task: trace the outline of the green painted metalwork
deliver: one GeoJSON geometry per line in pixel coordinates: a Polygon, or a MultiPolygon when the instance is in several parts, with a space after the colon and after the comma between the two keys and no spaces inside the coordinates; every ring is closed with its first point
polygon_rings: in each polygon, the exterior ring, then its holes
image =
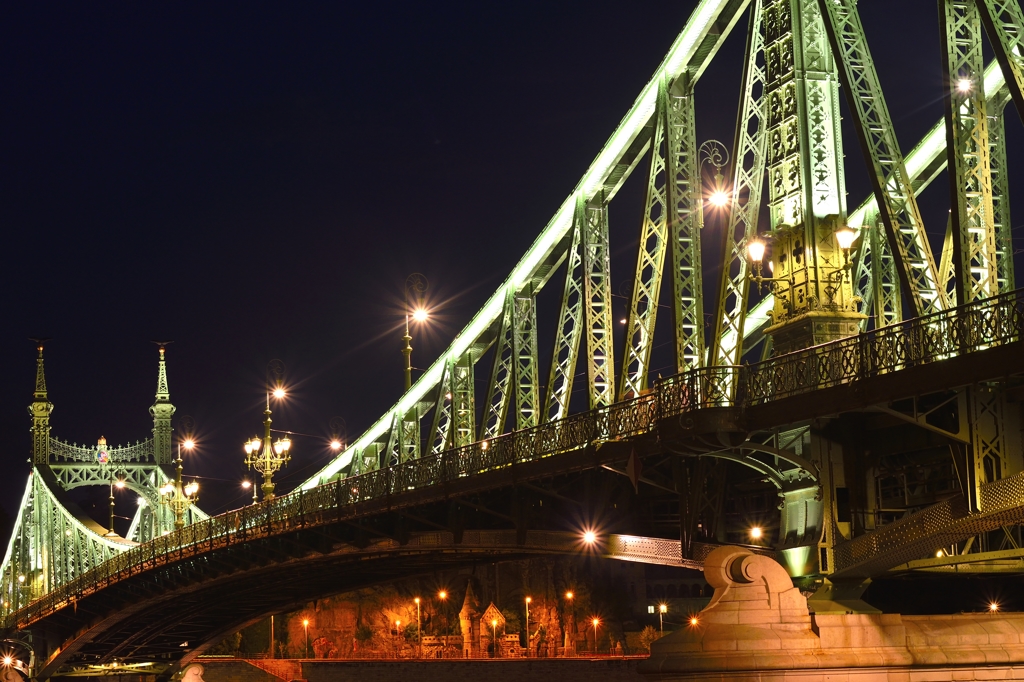
{"type": "Polygon", "coordinates": [[[173,459],[172,450],[172,433],[171,420],[176,408],[170,403],[165,354],[165,347],[161,344],[159,348],[158,382],[155,400],[150,412],[154,420],[154,451],[157,464],[170,465],[173,459]]]}
{"type": "Polygon", "coordinates": [[[999,63],[1020,117],[1024,122],[1024,13],[1018,0],[977,0],[980,16],[984,24],[997,59],[999,63]]]}
{"type": "Polygon", "coordinates": [[[453,419],[452,420],[453,390],[452,385],[455,362],[450,359],[445,366],[443,374],[437,388],[437,396],[433,413],[433,420],[430,432],[433,436],[432,455],[443,451],[448,447],[453,419]]]}
{"type": "Polygon", "coordinates": [[[626,339],[618,395],[620,399],[641,394],[646,390],[668,237],[668,189],[666,164],[667,90],[668,85],[664,80],[659,84],[651,162],[648,177],[644,212],[630,307],[626,330],[626,339]]]}
{"type": "Polygon", "coordinates": [[[903,319],[902,308],[902,299],[900,293],[900,280],[895,258],[887,240],[882,233],[881,226],[876,225],[875,229],[870,230],[869,237],[872,241],[872,254],[871,265],[872,271],[873,307],[876,326],[884,326],[896,323],[903,319]]]}
{"type": "Polygon", "coordinates": [[[993,193],[993,219],[996,237],[996,259],[998,291],[1011,291],[1016,288],[1013,256],[1012,227],[1005,135],[1005,107],[1007,96],[993,102],[993,97],[989,101],[989,133],[991,170],[993,193]]]}
{"type": "Polygon", "coordinates": [[[722,235],[723,264],[716,310],[716,324],[709,353],[709,365],[723,367],[739,365],[742,356],[744,332],[748,306],[749,266],[745,251],[746,241],[757,234],[757,222],[761,204],[761,194],[765,169],[766,127],[764,104],[765,73],[763,64],[764,44],[761,25],[763,15],[761,0],[753,0],[746,45],[746,55],[739,115],[732,153],[733,166],[732,191],[728,228],[722,235]]]}
{"type": "Polygon", "coordinates": [[[682,77],[668,93],[667,110],[668,156],[667,172],[669,233],[673,266],[674,331],[676,354],[676,371],[681,372],[704,366],[705,358],[704,337],[703,272],[701,262],[701,230],[703,226],[703,196],[695,129],[694,94],[682,77]]]}
{"type": "MultiPolygon", "coordinates": [[[[459,447],[475,441],[475,423],[476,419],[475,408],[474,363],[472,353],[467,353],[452,366],[452,380],[451,384],[452,404],[452,425],[449,437],[449,447],[459,447]]],[[[536,379],[532,384],[536,388],[536,379]]]]}
{"type": "Polygon", "coordinates": [[[514,295],[510,290],[506,295],[505,303],[495,342],[495,354],[480,431],[481,437],[490,439],[503,432],[511,400],[510,384],[514,369],[513,340],[513,318],[514,295]]]}
{"type": "Polygon", "coordinates": [[[570,246],[568,251],[566,277],[556,330],[553,354],[547,388],[543,416],[545,421],[560,419],[568,414],[584,321],[584,273],[582,253],[582,235],[585,230],[586,210],[583,201],[579,197],[573,223],[570,246]]]}
{"type": "MultiPolygon", "coordinates": [[[[854,0],[817,0],[832,50],[839,67],[847,101],[854,119],[866,162],[872,171],[871,178],[877,206],[881,207],[881,217],[896,260],[900,279],[910,296],[910,302],[915,315],[927,314],[944,308],[947,304],[937,277],[937,271],[909,175],[897,139],[854,0]]],[[[865,228],[873,231],[878,227],[873,222],[865,224],[865,228]]]]}
{"type": "Polygon", "coordinates": [[[33,462],[42,463],[49,461],[50,428],[49,419],[54,407],[49,401],[46,384],[42,342],[37,347],[38,353],[35,386],[32,404],[28,407],[32,420],[33,462]]]}
{"type": "Polygon", "coordinates": [[[602,194],[591,205],[587,205],[583,237],[584,292],[586,311],[587,369],[590,408],[610,405],[614,400],[614,362],[608,214],[607,205],[602,194]]]}
{"type": "Polygon", "coordinates": [[[993,218],[992,187],[983,67],[980,15],[975,0],[942,0],[940,15],[944,60],[947,153],[951,196],[953,202],[954,258],[957,301],[967,303],[997,294],[996,239],[993,218]]]}
{"type": "Polygon", "coordinates": [[[515,405],[517,430],[538,425],[540,413],[539,394],[536,299],[531,291],[527,290],[515,295],[512,307],[515,405]]]}

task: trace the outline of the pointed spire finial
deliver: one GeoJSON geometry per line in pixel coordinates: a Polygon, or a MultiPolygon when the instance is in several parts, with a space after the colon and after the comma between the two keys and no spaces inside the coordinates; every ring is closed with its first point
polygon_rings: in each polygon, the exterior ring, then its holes
{"type": "Polygon", "coordinates": [[[152,341],[157,345],[159,350],[158,385],[157,384],[156,399],[157,403],[169,402],[169,388],[167,379],[165,353],[166,346],[174,341],[152,341]]]}
{"type": "Polygon", "coordinates": [[[47,391],[45,379],[43,352],[45,343],[51,339],[47,338],[29,338],[36,344],[38,353],[37,360],[37,368],[34,395],[34,399],[38,401],[43,401],[47,400],[47,391]]]}

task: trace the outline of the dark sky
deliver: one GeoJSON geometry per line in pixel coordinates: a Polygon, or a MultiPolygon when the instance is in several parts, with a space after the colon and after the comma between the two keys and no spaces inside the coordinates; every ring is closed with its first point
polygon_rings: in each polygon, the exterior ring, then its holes
{"type": "MultiPolygon", "coordinates": [[[[402,390],[400,331],[404,278],[416,270],[428,276],[435,321],[415,338],[414,365],[427,367],[498,285],[571,190],[664,56],[696,2],[571,2],[549,3],[8,3],[0,27],[2,123],[0,325],[0,426],[6,436],[2,506],[14,513],[26,480],[34,351],[26,336],[48,335],[47,366],[55,435],[74,441],[123,443],[149,437],[157,352],[150,339],[174,339],[168,351],[172,401],[195,420],[200,448],[185,469],[205,476],[202,506],[212,512],[241,504],[242,441],[260,428],[263,377],[269,359],[283,359],[292,396],[275,415],[275,426],[314,436],[295,438],[295,458],[280,480],[288,490],[328,461],[328,421],[342,416],[353,439],[392,404],[402,390]]],[[[899,137],[906,150],[942,115],[938,18],[935,2],[908,0],[898,3],[860,3],[899,137]]],[[[732,141],[745,18],[699,84],[698,138],[732,141]]],[[[612,205],[613,287],[628,294],[642,203],[643,165],[612,205]]],[[[921,201],[937,250],[948,207],[945,179],[938,180],[921,201]]],[[[867,174],[851,130],[846,145],[851,209],[868,194],[867,174]]],[[[1013,187],[1023,180],[1021,123],[1011,113],[1008,128],[1013,187]]],[[[541,316],[553,317],[560,282],[543,301],[541,316]]],[[[542,358],[551,352],[547,321],[542,329],[542,358]]]]}

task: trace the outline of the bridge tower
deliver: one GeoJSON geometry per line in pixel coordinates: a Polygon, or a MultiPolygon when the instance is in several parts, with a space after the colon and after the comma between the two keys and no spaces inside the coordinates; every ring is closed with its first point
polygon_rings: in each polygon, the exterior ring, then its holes
{"type": "Polygon", "coordinates": [[[32,462],[37,463],[44,463],[48,461],[49,455],[50,429],[49,420],[54,408],[48,397],[45,376],[43,353],[44,349],[43,344],[40,340],[37,347],[38,353],[35,386],[33,401],[28,409],[32,420],[32,445],[33,453],[32,462]]]}
{"type": "Polygon", "coordinates": [[[772,276],[775,297],[771,325],[765,331],[772,339],[775,353],[785,353],[856,334],[864,315],[859,312],[847,267],[849,260],[837,240],[837,230],[846,227],[846,200],[839,107],[839,78],[817,3],[813,0],[775,0],[764,3],[765,95],[772,276]]]}

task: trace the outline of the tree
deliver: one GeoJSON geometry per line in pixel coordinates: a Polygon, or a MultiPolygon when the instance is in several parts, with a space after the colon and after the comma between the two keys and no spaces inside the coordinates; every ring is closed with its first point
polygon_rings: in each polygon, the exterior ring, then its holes
{"type": "Polygon", "coordinates": [[[652,643],[661,637],[659,631],[652,626],[648,625],[641,632],[639,638],[641,648],[650,654],[650,648],[652,643]]]}

